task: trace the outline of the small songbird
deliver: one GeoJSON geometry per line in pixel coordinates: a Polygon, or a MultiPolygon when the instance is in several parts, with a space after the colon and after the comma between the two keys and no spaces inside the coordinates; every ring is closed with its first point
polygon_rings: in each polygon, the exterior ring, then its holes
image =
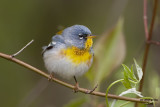
{"type": "Polygon", "coordinates": [[[52,38],[52,42],[47,46],[43,47],[43,51],[42,53],[45,66],[49,72],[51,74],[55,73],[64,78],[69,78],[74,77],[76,84],[78,84],[76,78],[77,77],[83,75],[90,67],[93,61],[93,55],[94,55],[92,47],[93,43],[92,38],[97,37],[93,35],[92,35],[90,30],[86,27],[82,25],[75,25],[70,27],[69,27],[58,33],[54,36],[52,38]]]}

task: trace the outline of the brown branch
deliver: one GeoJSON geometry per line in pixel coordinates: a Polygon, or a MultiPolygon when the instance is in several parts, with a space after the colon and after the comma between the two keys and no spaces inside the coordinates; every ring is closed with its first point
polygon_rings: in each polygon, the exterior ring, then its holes
{"type": "Polygon", "coordinates": [[[146,17],[146,18],[143,19],[145,20],[144,23],[145,30],[145,34],[147,38],[146,37],[147,40],[146,41],[145,50],[144,55],[142,68],[143,72],[143,77],[140,83],[139,91],[142,92],[142,91],[144,80],[146,69],[147,62],[148,58],[148,56],[150,45],[152,43],[146,43],[149,42],[150,42],[152,37],[152,35],[154,24],[156,14],[158,2],[158,0],[155,0],[154,3],[154,7],[153,12],[152,19],[149,31],[149,36],[147,32],[148,32],[148,25],[145,25],[148,23],[146,22],[147,20],[146,21],[147,18],[146,13],[147,15],[146,10],[147,12],[147,0],[144,0],[144,17],[145,17],[146,17]]]}
{"type": "MultiPolygon", "coordinates": [[[[148,57],[150,46],[152,44],[160,45],[159,44],[159,42],[155,42],[151,40],[152,38],[152,36],[154,24],[156,14],[158,2],[158,0],[154,0],[154,5],[152,17],[151,23],[149,31],[149,34],[148,31],[147,16],[147,0],[144,0],[144,9],[143,11],[144,15],[143,19],[144,17],[144,27],[146,40],[145,49],[143,60],[142,68],[143,72],[143,76],[141,81],[140,82],[139,91],[142,92],[144,81],[145,74],[146,70],[146,68],[148,57]]],[[[138,103],[135,103],[135,107],[138,107],[138,103]]]]}
{"type": "MultiPolygon", "coordinates": [[[[10,55],[4,54],[5,53],[0,53],[0,57],[1,57],[8,60],[18,64],[26,68],[31,70],[32,71],[33,71],[38,74],[48,79],[49,77],[50,79],[50,75],[30,65],[20,60],[15,58],[10,55]]],[[[114,95],[110,94],[108,94],[108,98],[116,99],[121,100],[129,101],[134,102],[145,103],[149,103],[149,101],[140,100],[139,98],[132,98],[121,96],[114,95]]],[[[71,89],[74,89],[75,87],[75,86],[65,82],[57,79],[55,78],[51,78],[53,81],[63,86],[67,87],[71,89]]],[[[94,92],[90,93],[89,94],[102,97],[105,97],[106,95],[105,93],[93,91],[94,92]]],[[[81,92],[86,94],[86,92],[91,91],[93,90],[84,89],[86,88],[80,88],[79,86],[78,91],[79,92],[81,92]]]]}

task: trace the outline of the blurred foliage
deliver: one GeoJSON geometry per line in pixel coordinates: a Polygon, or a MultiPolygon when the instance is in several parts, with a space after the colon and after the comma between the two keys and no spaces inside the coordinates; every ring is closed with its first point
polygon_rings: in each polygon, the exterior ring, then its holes
{"type": "Polygon", "coordinates": [[[65,107],[81,107],[87,100],[84,96],[83,98],[75,99],[77,100],[72,100],[71,102],[64,106],[65,107]]]}
{"type": "Polygon", "coordinates": [[[123,19],[119,19],[119,20],[115,27],[114,27],[110,30],[105,33],[101,36],[99,38],[96,42],[95,45],[94,49],[95,55],[94,61],[95,59],[95,61],[91,70],[87,73],[86,74],[90,81],[95,83],[96,81],[100,86],[101,81],[108,77],[108,76],[117,66],[121,65],[122,61],[124,60],[125,52],[125,44],[124,37],[122,31],[123,33],[123,19]],[[117,54],[118,53],[120,54],[117,54]]]}
{"type": "MultiPolygon", "coordinates": [[[[100,0],[102,1],[94,0],[13,0],[0,0],[0,51],[8,54],[12,54],[16,52],[32,39],[36,40],[19,55],[16,57],[36,67],[45,71],[41,54],[41,47],[48,44],[50,42],[51,38],[58,30],[61,25],[67,27],[76,24],[81,24],[91,28],[92,33],[100,36],[94,41],[95,48],[99,45],[103,46],[104,53],[94,53],[100,55],[105,61],[100,62],[95,58],[94,62],[96,65],[90,70],[98,77],[94,77],[94,81],[89,79],[89,83],[85,77],[85,76],[78,78],[81,87],[90,88],[97,82],[100,86],[99,90],[104,92],[109,84],[121,77],[121,67],[119,67],[122,62],[127,65],[131,65],[133,57],[137,59],[138,63],[142,62],[144,47],[144,40],[145,40],[143,24],[143,1],[137,0],[100,0]],[[112,30],[119,28],[116,25],[120,17],[123,18],[123,22],[119,32],[120,35],[108,36],[112,30]],[[101,38],[104,39],[104,45],[98,44],[101,38]],[[97,71],[99,65],[104,73],[97,71]],[[106,67],[110,67],[105,72],[106,67]]],[[[74,103],[74,99],[83,98],[84,95],[88,98],[87,102],[82,105],[83,107],[92,106],[104,105],[105,99],[83,94],[74,94],[71,90],[54,83],[48,83],[48,81],[40,76],[18,65],[0,58],[0,69],[1,73],[0,78],[0,106],[5,107],[29,107],[59,107],[63,106],[71,101],[74,103]]],[[[144,91],[143,95],[147,96],[151,96],[154,98],[160,98],[160,92],[159,65],[160,67],[159,58],[159,47],[153,45],[149,54],[149,59],[147,67],[147,72],[145,76],[144,91]]],[[[160,24],[160,9],[158,7],[157,18],[153,35],[153,40],[160,40],[160,34],[159,30],[160,24]]],[[[151,22],[151,13],[153,1],[148,1],[148,21],[151,22]]],[[[117,85],[113,90],[112,88],[111,93],[116,94],[120,93],[124,88],[117,85]]],[[[116,104],[117,106],[125,102],[119,100],[116,104]]],[[[135,104],[132,103],[125,106],[131,107],[135,104]]],[[[69,83],[74,83],[74,81],[70,79],[69,83]]]]}

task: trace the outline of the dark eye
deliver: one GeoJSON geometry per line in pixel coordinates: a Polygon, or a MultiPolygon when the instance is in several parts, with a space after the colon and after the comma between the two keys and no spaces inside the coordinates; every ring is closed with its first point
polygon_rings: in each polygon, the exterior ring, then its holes
{"type": "Polygon", "coordinates": [[[87,34],[79,34],[79,39],[82,39],[87,37],[87,34]]]}

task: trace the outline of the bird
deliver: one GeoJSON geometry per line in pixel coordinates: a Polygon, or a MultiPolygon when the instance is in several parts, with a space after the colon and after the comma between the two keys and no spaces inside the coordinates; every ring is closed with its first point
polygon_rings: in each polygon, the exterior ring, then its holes
{"type": "Polygon", "coordinates": [[[75,88],[75,89],[78,88],[78,83],[76,77],[82,76],[84,73],[88,71],[92,64],[93,60],[94,53],[93,48],[93,38],[97,37],[91,33],[90,29],[83,25],[74,25],[69,27],[68,27],[58,33],[52,37],[52,41],[50,42],[48,46],[44,46],[43,49],[42,54],[44,62],[44,64],[46,68],[50,74],[51,78],[52,78],[54,74],[56,74],[62,77],[67,79],[74,78],[76,83],[75,88]]]}

